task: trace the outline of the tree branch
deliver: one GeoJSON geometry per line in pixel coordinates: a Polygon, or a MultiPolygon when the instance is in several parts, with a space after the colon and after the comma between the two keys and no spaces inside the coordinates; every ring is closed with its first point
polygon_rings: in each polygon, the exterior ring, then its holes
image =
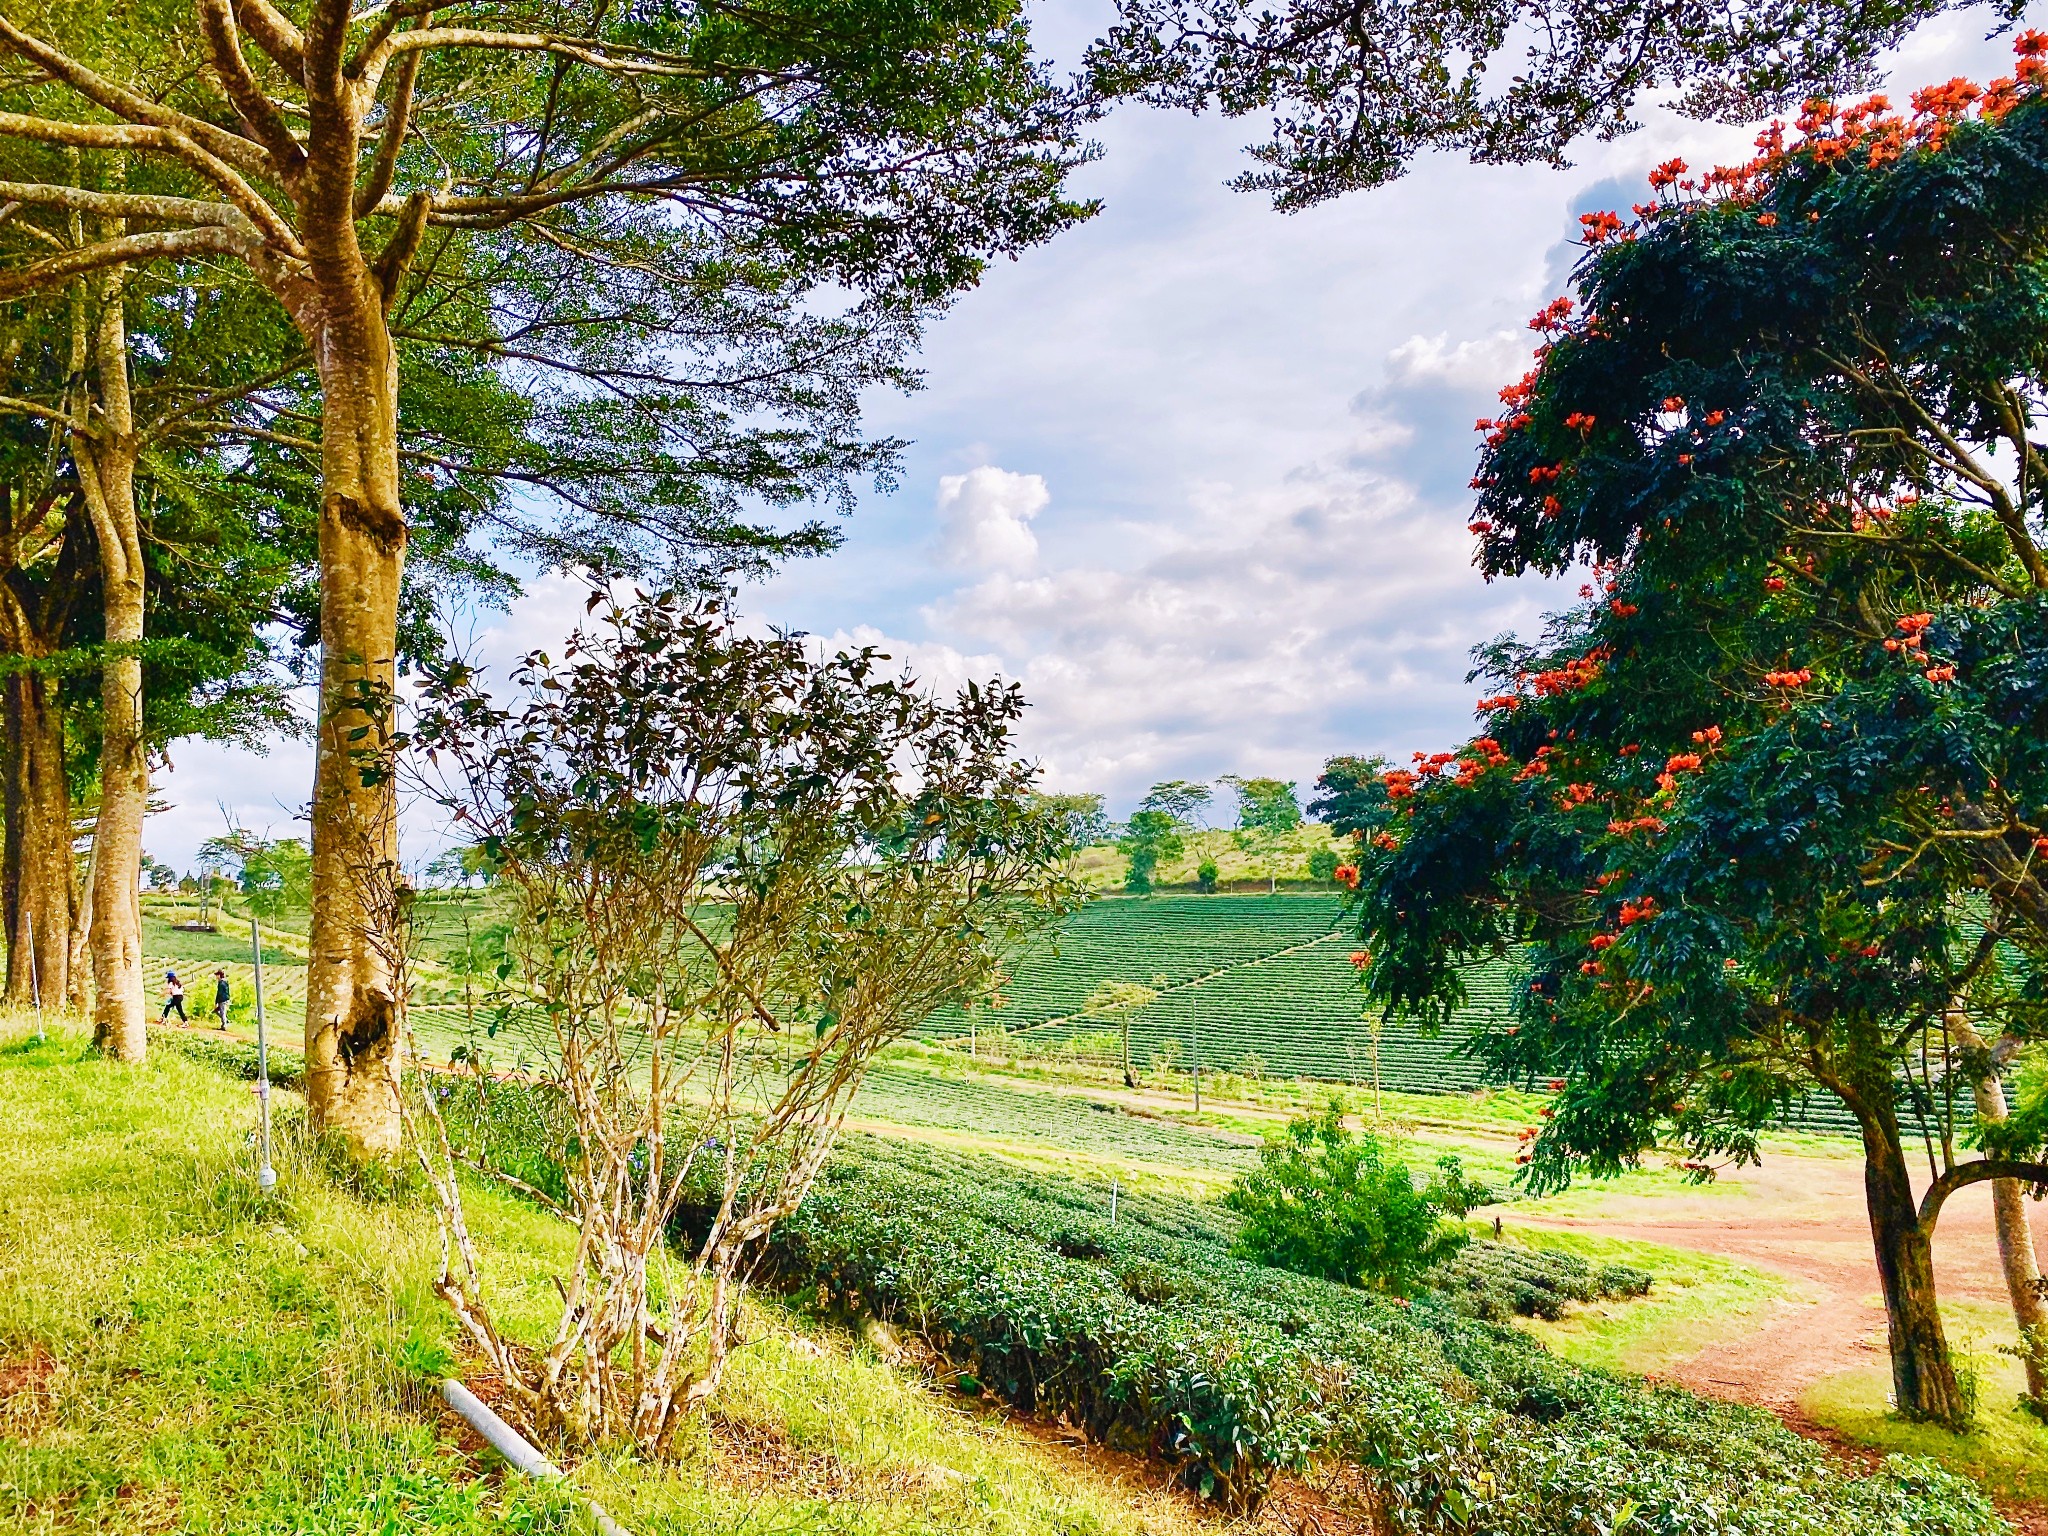
{"type": "Polygon", "coordinates": [[[0,275],[0,300],[16,298],[32,292],[61,285],[82,274],[124,263],[206,254],[248,257],[257,245],[254,235],[218,225],[199,228],[128,235],[71,251],[0,275]]]}
{"type": "Polygon", "coordinates": [[[126,122],[182,132],[209,153],[249,174],[268,175],[274,170],[260,145],[205,121],[165,107],[115,84],[45,43],[20,30],[0,12],[0,41],[50,74],[55,79],[126,122]]]}
{"type": "Polygon", "coordinates": [[[1983,1158],[1952,1167],[1931,1183],[1922,1198],[1918,1221],[1923,1233],[1931,1237],[1945,1200],[1957,1190],[1976,1183],[2000,1179],[2014,1179],[2038,1188],[2048,1187],[2048,1164],[2033,1162],[1983,1158]]]}
{"type": "Polygon", "coordinates": [[[367,181],[355,191],[353,205],[355,216],[360,219],[375,208],[390,190],[399,156],[410,122],[414,89],[421,55],[407,54],[401,61],[377,149],[367,181]]]}
{"type": "Polygon", "coordinates": [[[107,193],[57,184],[0,182],[0,197],[22,204],[57,207],[114,218],[135,218],[167,223],[214,225],[253,229],[240,209],[232,205],[185,198],[131,193],[107,193]]]}
{"type": "Polygon", "coordinates": [[[268,152],[287,180],[304,164],[305,152],[289,129],[277,107],[246,62],[229,0],[199,0],[198,11],[210,61],[239,117],[268,152]]]}
{"type": "Polygon", "coordinates": [[[236,0],[235,13],[241,27],[267,55],[303,86],[305,67],[305,39],[293,23],[266,0],[236,0]]]}

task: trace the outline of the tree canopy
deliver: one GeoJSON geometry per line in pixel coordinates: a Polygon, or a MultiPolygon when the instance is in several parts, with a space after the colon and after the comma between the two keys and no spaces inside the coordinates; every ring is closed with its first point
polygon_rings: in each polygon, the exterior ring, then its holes
{"type": "Polygon", "coordinates": [[[2048,565],[2036,536],[2045,484],[2033,431],[2048,381],[2047,35],[2026,33],[2015,78],[1919,91],[1904,115],[1880,96],[1846,109],[1809,102],[1792,134],[1773,124],[1752,163],[1697,173],[1672,161],[1632,219],[1589,213],[1577,287],[1531,321],[1547,339],[1486,433],[1473,528],[1487,575],[1591,565],[1592,578],[1539,644],[1498,641],[1481,654],[1483,736],[1383,776],[1392,811],[1362,842],[1358,899],[1374,996],[1442,1019],[1461,999],[1460,965],[1514,948],[1528,972],[1514,1023],[1481,1042],[1495,1069],[1563,1090],[1524,1159],[1536,1187],[1633,1163],[1669,1128],[1689,1143],[1702,1173],[1715,1157],[1754,1158],[1758,1134],[1810,1090],[1836,1095],[1862,1126],[1901,1406],[1934,1418],[1957,1417],[1924,1248],[1946,1195],[1979,1178],[2047,1176],[2039,1165],[1961,1156],[1953,1098],[2043,1032],[2048,836],[2048,565]],[[1930,1188],[1913,1202],[1900,1120],[1917,1114],[1929,1123],[1930,1188]]]}
{"type": "Polygon", "coordinates": [[[1249,151],[1258,168],[1239,177],[1236,186],[1268,193],[1287,211],[1394,180],[1423,152],[1450,149],[1484,163],[1562,162],[1570,143],[1587,133],[1612,138],[1633,128],[1636,103],[1658,92],[1675,92],[1679,108],[1695,116],[1744,123],[1813,94],[1836,96],[1872,83],[1877,57],[1930,17],[1972,8],[2008,24],[2024,13],[2023,0],[1972,6],[1948,0],[1841,0],[1647,6],[1615,0],[1551,0],[1515,7],[1485,1],[1297,0],[1273,8],[1244,0],[1119,0],[1119,22],[1093,51],[1092,62],[1106,89],[1198,113],[1213,107],[1229,117],[1271,114],[1272,133],[1249,151]]]}

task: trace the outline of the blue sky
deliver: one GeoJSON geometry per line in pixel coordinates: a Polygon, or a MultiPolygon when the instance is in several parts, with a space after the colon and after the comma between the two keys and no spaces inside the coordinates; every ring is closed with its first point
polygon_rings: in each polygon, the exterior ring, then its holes
{"type": "MultiPolygon", "coordinates": [[[[1477,418],[1528,364],[1528,317],[1563,287],[1579,212],[1641,201],[1648,167],[1676,153],[1699,165],[1746,159],[1753,130],[1705,126],[1651,110],[1643,132],[1582,148],[1572,169],[1479,167],[1432,156],[1396,185],[1290,217],[1227,187],[1259,125],[1120,108],[1098,131],[1105,153],[1077,182],[1106,205],[1098,219],[990,273],[927,337],[922,392],[870,401],[870,427],[912,440],[896,492],[864,496],[838,555],[792,568],[744,594],[748,613],[836,640],[878,641],[934,685],[997,673],[1022,680],[1032,707],[1024,738],[1053,789],[1102,791],[1123,812],[1157,779],[1267,773],[1309,784],[1330,753],[1438,749],[1470,733],[1472,691],[1463,681],[1471,647],[1507,629],[1530,633],[1577,583],[1481,582],[1465,529],[1477,418]]],[[[152,853],[182,868],[228,814],[285,836],[310,787],[310,756],[293,743],[260,757],[190,742],[177,749],[146,839],[152,853]]],[[[1895,94],[1932,80],[2003,73],[2008,45],[1982,41],[1986,19],[1967,14],[1923,27],[1893,64],[1895,94]]],[[[508,614],[479,617],[481,653],[505,656],[568,629],[581,607],[579,587],[544,578],[508,614]]],[[[1068,63],[1109,18],[1106,5],[1064,0],[1033,9],[1043,46],[1068,63]]]]}

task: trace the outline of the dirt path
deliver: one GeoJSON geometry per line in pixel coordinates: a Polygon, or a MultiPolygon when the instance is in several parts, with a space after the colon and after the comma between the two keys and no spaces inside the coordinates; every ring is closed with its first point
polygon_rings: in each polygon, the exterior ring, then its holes
{"type": "MultiPolygon", "coordinates": [[[[1779,1300],[1753,1331],[1719,1342],[1671,1368],[1670,1378],[1696,1391],[1788,1412],[1814,1383],[1845,1370],[1885,1362],[1886,1328],[1864,1202],[1860,1161],[1767,1155],[1762,1166],[1721,1175],[1739,1194],[1616,1196],[1602,1202],[1598,1216],[1524,1218],[1522,1225],[1578,1230],[1681,1247],[1736,1260],[1796,1280],[1799,1294],[1779,1300]]],[[[2007,1303],[1995,1242],[1988,1185],[1961,1190],[1944,1207],[1935,1245],[1936,1276],[1944,1299],[2007,1303]]]]}

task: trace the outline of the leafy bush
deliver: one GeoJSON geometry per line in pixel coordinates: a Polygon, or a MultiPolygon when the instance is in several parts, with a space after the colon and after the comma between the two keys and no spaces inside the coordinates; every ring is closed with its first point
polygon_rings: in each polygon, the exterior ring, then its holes
{"type": "Polygon", "coordinates": [[[1325,882],[1333,880],[1339,864],[1338,856],[1333,848],[1326,847],[1317,849],[1310,854],[1308,861],[1308,871],[1312,879],[1325,882]]]}
{"type": "Polygon", "coordinates": [[[1111,1224],[1106,1191],[911,1147],[861,1140],[843,1147],[809,1202],[780,1232],[770,1260],[782,1285],[912,1328],[977,1385],[1029,1410],[1060,1414],[1098,1440],[1179,1463],[1192,1484],[1234,1508],[1256,1505],[1274,1472],[1337,1456],[1363,1468],[1387,1530],[1465,1536],[1592,1536],[1623,1530],[1648,1536],[1865,1536],[1986,1536],[2002,1527],[1977,1490],[1924,1464],[1895,1458],[1870,1477],[1848,1477],[1766,1414],[1569,1366],[1517,1332],[1475,1319],[1428,1291],[1409,1302],[1235,1259],[1229,1216],[1212,1208],[1126,1193],[1111,1224]]]}
{"type": "Polygon", "coordinates": [[[1220,869],[1214,858],[1205,858],[1197,865],[1196,882],[1199,891],[1206,894],[1212,894],[1216,891],[1220,878],[1220,869]]]}
{"type": "MultiPolygon", "coordinates": [[[[1024,1409],[1061,1415],[1099,1441],[1177,1463],[1189,1483],[1233,1509],[1256,1506],[1275,1472],[1336,1458],[1364,1471],[1378,1529],[1411,1536],[1990,1536],[2006,1530],[1978,1490],[1926,1463],[1894,1456],[1869,1476],[1849,1476],[1767,1414],[1564,1364],[1522,1333],[1467,1315],[1456,1298],[1425,1291],[1409,1301],[1236,1259],[1237,1218],[1217,1207],[1123,1191],[1112,1223],[1109,1190],[909,1145],[856,1137],[844,1141],[805,1205],[777,1231],[761,1276],[788,1291],[918,1331],[967,1391],[988,1391],[1024,1409]]],[[[522,1145],[552,1118],[495,1089],[467,1106],[476,1147],[547,1161],[547,1147],[522,1145]]],[[[1472,1244],[1473,1261],[1504,1245],[1472,1244]]]]}
{"type": "Polygon", "coordinates": [[[1345,1129],[1341,1101],[1333,1098],[1323,1115],[1293,1118],[1284,1134],[1267,1140],[1256,1169],[1238,1178],[1223,1203],[1246,1218],[1233,1250],[1238,1256],[1310,1276],[1402,1294],[1412,1291],[1423,1271],[1453,1255],[1467,1238],[1444,1217],[1461,1216],[1486,1198],[1486,1191],[1465,1181],[1457,1158],[1443,1157],[1428,1188],[1418,1190],[1405,1163],[1375,1136],[1345,1129]]]}
{"type": "Polygon", "coordinates": [[[1500,1242],[1473,1242],[1429,1272],[1423,1280],[1463,1315],[1499,1322],[1515,1314],[1557,1321],[1569,1303],[1640,1297],[1648,1292],[1654,1280],[1649,1272],[1620,1263],[1595,1267],[1579,1256],[1551,1249],[1536,1249],[1500,1242]]]}

